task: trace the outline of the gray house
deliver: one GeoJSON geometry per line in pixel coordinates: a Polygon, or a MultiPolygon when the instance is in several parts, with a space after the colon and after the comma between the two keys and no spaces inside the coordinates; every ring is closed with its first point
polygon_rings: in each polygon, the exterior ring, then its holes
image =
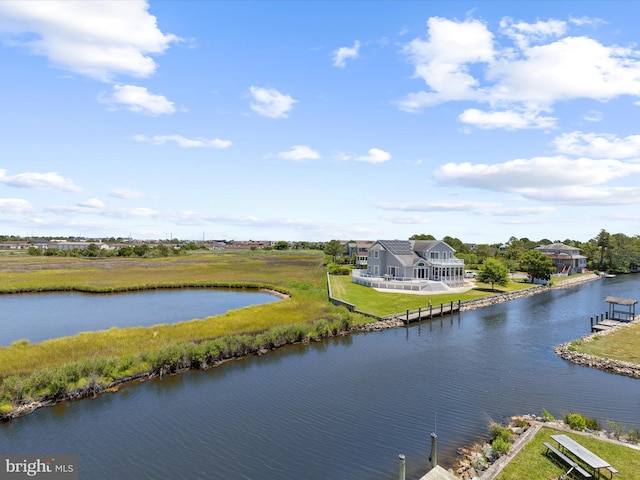
{"type": "Polygon", "coordinates": [[[587,263],[587,257],[580,254],[580,249],[561,243],[555,243],[548,245],[541,245],[534,248],[551,258],[553,266],[556,268],[556,275],[569,275],[579,273],[584,273],[587,263]]]}
{"type": "Polygon", "coordinates": [[[464,286],[464,261],[455,257],[455,250],[445,242],[434,240],[378,240],[369,248],[366,272],[362,271],[357,276],[366,278],[383,280],[382,285],[377,281],[375,286],[385,288],[383,283],[388,282],[388,288],[398,288],[391,285],[399,282],[406,282],[412,284],[421,284],[425,285],[431,282],[439,282],[451,287],[464,286]]]}

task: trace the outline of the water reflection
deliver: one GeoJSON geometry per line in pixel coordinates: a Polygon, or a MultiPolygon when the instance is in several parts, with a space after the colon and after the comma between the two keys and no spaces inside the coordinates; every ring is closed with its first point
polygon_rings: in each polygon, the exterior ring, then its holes
{"type": "Polygon", "coordinates": [[[83,478],[106,479],[244,478],[248,479],[325,478],[365,479],[397,478],[397,453],[407,455],[407,478],[417,478],[427,470],[431,434],[437,427],[440,463],[446,465],[456,461],[456,449],[486,437],[489,421],[502,421],[511,414],[540,413],[544,407],[557,417],[575,410],[604,422],[608,419],[633,427],[639,423],[640,381],[570,364],[553,354],[553,346],[589,333],[588,311],[603,309],[606,295],[637,297],[640,277],[630,277],[616,283],[599,281],[574,289],[554,291],[492,307],[381,332],[362,333],[318,343],[291,346],[266,355],[229,362],[218,368],[124,386],[119,392],[42,411],[0,427],[0,450],[21,453],[59,452],[80,454],[83,478]]]}
{"type": "Polygon", "coordinates": [[[77,334],[81,332],[102,330],[114,327],[147,326],[172,323],[221,314],[234,309],[278,301],[278,298],[265,292],[227,289],[164,289],[160,290],[111,294],[90,294],[74,292],[0,295],[0,307],[3,313],[0,319],[0,346],[9,344],[20,339],[28,339],[32,344],[48,339],[77,334]]]}

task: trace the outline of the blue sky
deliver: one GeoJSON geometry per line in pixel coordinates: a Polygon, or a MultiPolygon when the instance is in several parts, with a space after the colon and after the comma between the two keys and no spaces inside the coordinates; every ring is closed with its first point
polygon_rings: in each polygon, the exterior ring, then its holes
{"type": "Polygon", "coordinates": [[[500,243],[514,237],[589,240],[603,228],[612,233],[640,235],[640,35],[637,28],[640,2],[537,2],[299,1],[131,1],[100,2],[4,1],[0,1],[0,234],[63,236],[257,240],[404,239],[419,233],[457,237],[469,243],[500,243]]]}

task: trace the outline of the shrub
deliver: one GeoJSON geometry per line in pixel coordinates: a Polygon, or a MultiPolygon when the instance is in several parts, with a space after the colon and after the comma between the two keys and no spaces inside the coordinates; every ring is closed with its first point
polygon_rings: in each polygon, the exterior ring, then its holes
{"type": "Polygon", "coordinates": [[[616,422],[609,420],[607,420],[607,424],[609,428],[611,428],[612,431],[616,439],[620,439],[620,438],[624,433],[626,429],[625,425],[622,423],[616,422]]]}
{"type": "Polygon", "coordinates": [[[511,437],[511,431],[509,427],[503,426],[497,423],[492,423],[490,427],[491,437],[494,440],[500,439],[508,443],[511,437]]]}
{"type": "Polygon", "coordinates": [[[501,454],[507,454],[511,448],[511,444],[507,441],[502,438],[503,437],[498,437],[493,441],[491,445],[492,449],[496,451],[501,454]]]}
{"type": "Polygon", "coordinates": [[[555,420],[554,416],[548,411],[547,410],[543,408],[542,413],[543,418],[547,421],[551,421],[555,420]]]}
{"type": "Polygon", "coordinates": [[[589,417],[585,417],[586,427],[586,428],[590,430],[597,431],[601,430],[601,426],[598,420],[594,418],[589,417]]]}
{"type": "Polygon", "coordinates": [[[576,413],[565,414],[565,422],[571,429],[579,431],[583,431],[586,427],[586,421],[585,417],[580,414],[576,413]]]}

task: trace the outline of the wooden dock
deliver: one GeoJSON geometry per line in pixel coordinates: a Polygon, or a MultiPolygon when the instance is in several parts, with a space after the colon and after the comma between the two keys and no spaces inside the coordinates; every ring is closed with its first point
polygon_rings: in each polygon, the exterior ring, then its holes
{"type": "Polygon", "coordinates": [[[616,320],[606,319],[599,322],[591,325],[591,332],[598,332],[608,330],[608,329],[617,327],[627,322],[620,321],[616,320]]]}
{"type": "Polygon", "coordinates": [[[449,315],[460,311],[461,302],[460,300],[454,303],[453,301],[448,304],[432,305],[431,304],[427,307],[412,311],[408,310],[407,311],[383,317],[383,320],[387,320],[394,319],[399,320],[407,324],[433,318],[439,316],[449,315]]]}
{"type": "Polygon", "coordinates": [[[594,317],[590,317],[591,332],[600,332],[615,328],[623,324],[627,324],[636,320],[638,316],[636,315],[635,306],[638,302],[634,299],[621,298],[608,296],[605,300],[609,306],[608,311],[594,317]]]}

